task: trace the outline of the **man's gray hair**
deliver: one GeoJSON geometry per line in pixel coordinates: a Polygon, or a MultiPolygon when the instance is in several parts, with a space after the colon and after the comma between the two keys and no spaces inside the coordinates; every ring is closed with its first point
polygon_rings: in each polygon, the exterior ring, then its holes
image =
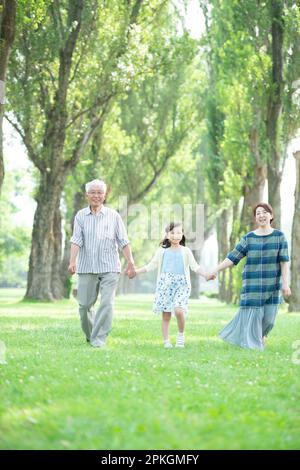
{"type": "Polygon", "coordinates": [[[85,189],[87,193],[91,190],[92,187],[96,187],[106,192],[107,188],[107,186],[105,182],[102,180],[96,179],[91,181],[87,183],[86,182],[85,189]]]}

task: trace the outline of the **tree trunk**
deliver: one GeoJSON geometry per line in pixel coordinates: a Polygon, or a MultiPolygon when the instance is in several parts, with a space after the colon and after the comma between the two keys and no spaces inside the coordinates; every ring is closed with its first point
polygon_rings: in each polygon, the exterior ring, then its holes
{"type": "MultiPolygon", "coordinates": [[[[56,285],[57,275],[53,275],[53,269],[57,269],[54,265],[61,252],[61,242],[60,219],[60,201],[65,175],[61,174],[60,177],[47,178],[48,176],[42,175],[37,202],[37,206],[35,214],[32,235],[32,241],[27,284],[26,299],[49,300],[53,300],[58,297],[59,289],[52,290],[53,286],[56,285]],[[60,236],[57,235],[59,230],[60,236]]],[[[58,266],[60,267],[60,261],[58,266]]]]}
{"type": "Polygon", "coordinates": [[[62,239],[61,214],[59,206],[54,214],[53,233],[53,247],[54,247],[52,264],[51,283],[51,288],[52,294],[54,299],[63,299],[64,288],[61,277],[62,253],[62,239]]]}
{"type": "Polygon", "coordinates": [[[296,162],[296,178],[295,201],[295,209],[293,218],[292,235],[291,264],[291,288],[292,294],[289,300],[289,312],[300,311],[300,244],[300,150],[294,154],[296,162]]]}
{"type": "MultiPolygon", "coordinates": [[[[57,64],[57,76],[52,76],[56,91],[53,100],[44,100],[45,90],[41,79],[41,94],[40,98],[45,108],[45,123],[42,136],[38,133],[36,143],[32,137],[34,123],[29,112],[24,114],[19,127],[25,132],[22,136],[30,158],[41,173],[41,183],[37,199],[38,203],[34,219],[26,298],[33,298],[41,300],[52,300],[61,294],[61,284],[58,279],[58,265],[61,270],[61,243],[59,206],[64,183],[67,175],[78,163],[94,133],[101,125],[110,102],[115,95],[114,87],[108,87],[102,97],[97,96],[85,111],[86,125],[78,124],[78,115],[68,116],[69,109],[67,105],[70,86],[78,71],[78,49],[76,57],[76,50],[80,31],[85,20],[84,7],[87,2],[83,0],[69,0],[65,2],[54,2],[49,10],[53,15],[53,19],[57,24],[54,29],[58,31],[59,53],[56,58],[57,64]],[[74,145],[65,156],[65,142],[67,131],[73,125],[74,145]],[[66,13],[61,15],[61,4],[66,13]]],[[[36,64],[32,69],[32,63],[28,47],[23,48],[24,81],[30,90],[31,75],[36,73],[36,64]]],[[[137,0],[129,20],[135,23],[142,0],[137,0]]],[[[120,57],[126,53],[129,40],[120,45],[120,53],[114,58],[116,67],[120,57]]],[[[78,107],[86,105],[78,102],[78,107]]],[[[42,66],[44,57],[40,56],[42,66]]],[[[102,95],[102,87],[98,95],[102,95]]]]}
{"type": "Polygon", "coordinates": [[[254,170],[254,176],[253,180],[252,185],[246,184],[244,188],[244,199],[242,212],[241,219],[241,231],[246,232],[250,231],[254,228],[254,224],[253,209],[256,204],[263,201],[263,196],[267,173],[267,165],[260,165],[262,166],[255,165],[254,170]]]}
{"type": "MultiPolygon", "coordinates": [[[[232,211],[232,222],[231,231],[229,239],[229,244],[228,251],[232,250],[236,244],[240,236],[240,225],[236,225],[235,221],[236,219],[240,220],[241,218],[239,212],[239,203],[238,201],[233,204],[232,211]]],[[[233,288],[233,273],[234,273],[233,269],[224,270],[227,276],[226,281],[226,285],[225,302],[229,304],[230,303],[236,303],[236,294],[233,288]]]]}
{"type": "MultiPolygon", "coordinates": [[[[228,210],[224,209],[221,214],[217,221],[217,236],[219,257],[220,261],[224,259],[228,253],[229,249],[228,242],[228,210]]],[[[227,300],[227,291],[226,272],[224,269],[219,275],[219,298],[222,302],[227,300]]]]}
{"type": "MultiPolygon", "coordinates": [[[[200,278],[199,274],[198,274],[193,271],[191,271],[191,293],[190,297],[195,299],[199,298],[200,288],[200,278]]],[[[199,250],[192,250],[192,252],[197,262],[200,263],[201,255],[201,251],[199,250]]]]}
{"type": "MultiPolygon", "coordinates": [[[[197,229],[195,221],[198,216],[194,213],[196,207],[197,209],[197,204],[203,204],[204,200],[204,178],[203,173],[202,162],[200,158],[198,157],[196,168],[197,176],[197,182],[195,198],[195,208],[193,208],[192,221],[193,219],[193,226],[197,229]]],[[[193,271],[192,270],[190,274],[191,278],[191,293],[190,297],[195,299],[199,298],[200,290],[200,278],[199,274],[198,274],[193,271]]],[[[203,245],[201,248],[196,250],[192,250],[194,256],[199,265],[201,261],[201,256],[203,245]]],[[[203,234],[203,243],[205,240],[205,236],[204,227],[202,227],[204,233],[203,234]]],[[[205,218],[205,210],[202,214],[202,217],[205,218]]],[[[204,219],[203,221],[203,225],[204,225],[204,219]]]]}
{"type": "Polygon", "coordinates": [[[274,223],[276,223],[276,228],[280,229],[281,225],[281,197],[280,190],[282,179],[282,170],[278,169],[278,165],[276,169],[272,164],[268,164],[268,203],[272,206],[274,213],[274,223]]]}
{"type": "MultiPolygon", "coordinates": [[[[62,242],[61,231],[60,201],[66,177],[68,173],[77,162],[75,158],[67,164],[64,160],[64,148],[66,136],[66,126],[68,117],[67,108],[67,100],[72,60],[81,26],[83,4],[83,0],[78,0],[69,3],[68,22],[74,25],[66,38],[64,45],[60,50],[59,55],[58,87],[56,91],[53,103],[48,110],[41,152],[36,154],[28,148],[29,156],[39,169],[41,176],[33,227],[31,252],[30,256],[27,289],[25,296],[26,299],[52,300],[62,298],[62,286],[60,278],[62,242]]],[[[31,121],[24,124],[25,134],[25,141],[31,145],[31,121]]],[[[77,150],[77,161],[79,154],[77,150]]]]}
{"type": "Polygon", "coordinates": [[[62,288],[62,294],[64,298],[70,298],[71,290],[71,276],[68,272],[68,269],[70,257],[70,240],[73,230],[74,220],[77,212],[84,207],[85,203],[85,190],[84,185],[81,187],[81,191],[76,192],[73,199],[73,213],[71,223],[66,222],[65,237],[64,252],[60,267],[60,281],[62,288]]]}
{"type": "Polygon", "coordinates": [[[1,3],[2,11],[0,11],[1,18],[0,33],[0,194],[4,178],[4,168],[3,145],[3,120],[4,114],[5,92],[5,82],[8,63],[10,53],[14,38],[15,32],[16,10],[16,0],[3,0],[1,3]]]}
{"type": "Polygon", "coordinates": [[[71,288],[72,280],[71,282],[72,276],[68,273],[68,269],[70,257],[70,239],[71,235],[69,230],[66,230],[65,233],[64,251],[63,258],[61,263],[60,276],[60,280],[62,287],[62,296],[67,299],[69,299],[71,295],[71,288]]]}
{"type": "Polygon", "coordinates": [[[283,89],[284,85],[283,78],[283,35],[284,31],[283,10],[283,0],[271,0],[271,7],[272,29],[272,75],[271,88],[268,107],[267,124],[267,134],[270,145],[270,152],[268,164],[268,195],[269,202],[273,207],[276,218],[276,226],[280,229],[281,221],[281,205],[280,186],[282,177],[283,163],[283,158],[281,158],[281,119],[283,99],[283,89]]]}

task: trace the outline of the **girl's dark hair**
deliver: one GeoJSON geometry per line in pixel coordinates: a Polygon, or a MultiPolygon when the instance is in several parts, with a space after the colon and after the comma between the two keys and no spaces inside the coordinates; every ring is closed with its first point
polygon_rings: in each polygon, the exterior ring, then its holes
{"type": "MultiPolygon", "coordinates": [[[[176,227],[182,226],[182,223],[178,222],[171,222],[165,229],[166,234],[171,231],[176,227]]],[[[172,245],[171,244],[168,238],[166,237],[160,242],[160,246],[161,246],[164,248],[168,248],[172,245]]],[[[183,246],[185,246],[185,236],[183,235],[181,240],[179,244],[183,246]]]]}
{"type": "Polygon", "coordinates": [[[272,219],[270,221],[271,225],[274,219],[273,214],[273,209],[271,205],[266,203],[259,203],[254,207],[253,212],[254,217],[256,217],[256,212],[259,207],[262,207],[266,211],[272,215],[272,219]]]}

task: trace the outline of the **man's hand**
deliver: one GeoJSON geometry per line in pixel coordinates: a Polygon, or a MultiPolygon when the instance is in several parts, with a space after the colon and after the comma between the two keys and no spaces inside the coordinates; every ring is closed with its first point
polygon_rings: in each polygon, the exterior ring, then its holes
{"type": "Polygon", "coordinates": [[[74,275],[76,271],[76,263],[70,263],[68,268],[68,272],[72,275],[74,275]]]}
{"type": "Polygon", "coordinates": [[[136,275],[135,266],[133,262],[128,262],[127,268],[125,269],[125,273],[126,273],[129,279],[131,279],[135,277],[136,275]]]}

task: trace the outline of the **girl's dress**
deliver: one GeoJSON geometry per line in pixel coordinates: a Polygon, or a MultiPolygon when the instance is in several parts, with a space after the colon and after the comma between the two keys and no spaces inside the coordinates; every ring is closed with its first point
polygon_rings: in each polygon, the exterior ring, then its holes
{"type": "Polygon", "coordinates": [[[182,246],[177,250],[173,250],[169,248],[160,248],[156,253],[154,257],[146,267],[146,272],[158,268],[157,285],[153,309],[155,313],[170,312],[174,314],[175,307],[182,308],[187,315],[188,301],[191,292],[190,273],[190,268],[197,272],[200,267],[189,248],[182,246]]]}
{"type": "Polygon", "coordinates": [[[274,229],[272,233],[268,235],[256,235],[254,232],[250,232],[243,237],[233,251],[228,254],[227,258],[237,265],[242,258],[246,256],[247,260],[243,270],[242,279],[242,285],[239,310],[237,314],[233,319],[220,333],[221,338],[230,343],[246,348],[264,350],[262,339],[273,327],[279,304],[282,303],[281,290],[281,268],[280,263],[289,261],[288,248],[287,242],[285,236],[281,231],[274,229]]]}

